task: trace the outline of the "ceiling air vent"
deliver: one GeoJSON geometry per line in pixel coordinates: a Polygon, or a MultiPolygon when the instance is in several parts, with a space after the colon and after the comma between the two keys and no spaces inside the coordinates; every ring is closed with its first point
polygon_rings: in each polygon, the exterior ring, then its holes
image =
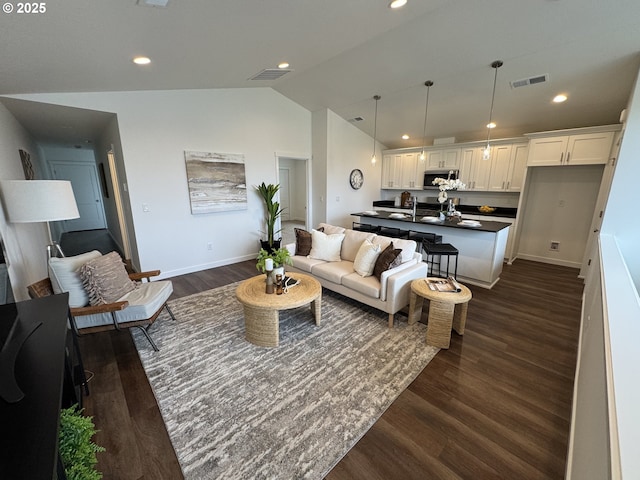
{"type": "Polygon", "coordinates": [[[542,74],[544,75],[539,75],[515,81],[510,81],[511,88],[515,88],[532,85],[546,82],[550,79],[548,74],[542,74]]]}
{"type": "Polygon", "coordinates": [[[162,8],[167,7],[168,1],[170,0],[138,0],[137,5],[141,6],[158,7],[162,8]]]}
{"type": "Polygon", "coordinates": [[[357,116],[353,118],[348,120],[348,121],[353,123],[362,121],[365,119],[361,116],[357,116]]]}
{"type": "Polygon", "coordinates": [[[280,78],[286,74],[294,71],[290,69],[265,69],[260,72],[248,80],[275,80],[280,78]]]}

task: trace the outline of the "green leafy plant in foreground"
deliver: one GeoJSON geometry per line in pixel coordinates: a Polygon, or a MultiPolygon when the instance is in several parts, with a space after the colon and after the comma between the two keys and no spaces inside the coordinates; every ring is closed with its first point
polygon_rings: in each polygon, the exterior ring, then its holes
{"type": "Polygon", "coordinates": [[[102,478],[102,474],[94,468],[97,462],[96,453],[106,450],[91,441],[96,432],[92,417],[82,416],[82,410],[75,405],[61,411],[59,439],[59,450],[68,480],[98,480],[102,478]]]}

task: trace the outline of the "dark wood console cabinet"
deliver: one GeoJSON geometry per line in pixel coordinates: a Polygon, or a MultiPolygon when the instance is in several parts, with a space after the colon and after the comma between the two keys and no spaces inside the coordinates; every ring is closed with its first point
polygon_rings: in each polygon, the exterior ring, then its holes
{"type": "Polygon", "coordinates": [[[0,479],[64,479],[64,471],[58,461],[58,438],[60,409],[81,402],[81,386],[84,381],[84,372],[76,339],[68,327],[68,293],[0,306],[0,429],[0,479]]]}

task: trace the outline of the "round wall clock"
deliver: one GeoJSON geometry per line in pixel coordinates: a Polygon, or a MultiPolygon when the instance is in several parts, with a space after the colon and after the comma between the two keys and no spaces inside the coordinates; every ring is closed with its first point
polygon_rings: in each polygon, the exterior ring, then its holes
{"type": "Polygon", "coordinates": [[[364,177],[362,171],[359,169],[355,169],[351,171],[349,179],[351,187],[354,189],[358,189],[362,187],[364,181],[364,177]]]}

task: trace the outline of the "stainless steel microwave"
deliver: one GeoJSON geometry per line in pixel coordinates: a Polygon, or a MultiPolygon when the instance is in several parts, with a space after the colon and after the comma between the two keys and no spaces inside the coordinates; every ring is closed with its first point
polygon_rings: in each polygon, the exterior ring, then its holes
{"type": "Polygon", "coordinates": [[[453,180],[458,179],[459,174],[459,170],[431,170],[424,173],[423,189],[438,189],[438,185],[434,185],[433,182],[435,178],[449,178],[453,180]]]}

